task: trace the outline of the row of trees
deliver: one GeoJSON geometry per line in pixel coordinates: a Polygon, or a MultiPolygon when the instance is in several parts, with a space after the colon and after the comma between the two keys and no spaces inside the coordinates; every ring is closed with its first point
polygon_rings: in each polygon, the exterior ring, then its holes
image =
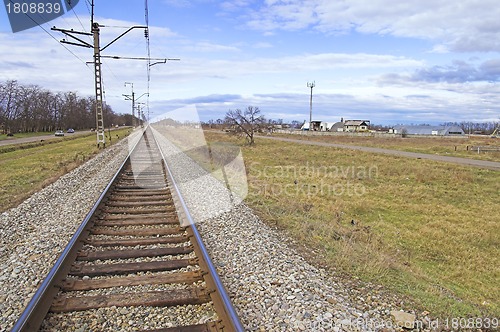
{"type": "MultiPolygon", "coordinates": [[[[489,134],[493,133],[496,128],[500,126],[500,122],[469,122],[463,121],[461,122],[446,122],[439,125],[444,126],[455,126],[459,127],[467,134],[489,134]]],[[[380,131],[387,131],[394,126],[372,124],[369,129],[380,131]]],[[[425,124],[415,124],[418,126],[430,126],[430,124],[423,123],[425,124]]]]}
{"type": "MultiPolygon", "coordinates": [[[[76,92],[61,92],[55,93],[35,85],[23,85],[14,80],[0,82],[0,131],[3,133],[53,131],[59,129],[65,130],[69,128],[78,129],[89,129],[96,126],[95,109],[95,97],[79,97],[76,92]]],[[[132,115],[119,115],[113,112],[110,106],[105,104],[102,108],[106,125],[116,124],[123,125],[133,125],[132,115]]]]}
{"type": "Polygon", "coordinates": [[[456,126],[461,127],[463,131],[467,134],[481,133],[482,134],[491,134],[499,125],[500,127],[500,122],[480,122],[482,123],[474,122],[466,122],[464,121],[459,123],[457,122],[448,122],[443,124],[443,125],[448,126],[456,126]]]}
{"type": "MultiPolygon", "coordinates": [[[[295,120],[289,122],[284,122],[283,119],[270,119],[264,118],[261,125],[269,127],[277,125],[281,125],[285,126],[289,128],[293,128],[297,129],[301,128],[304,122],[299,121],[295,120]]],[[[214,128],[221,129],[227,127],[227,118],[221,119],[220,118],[215,120],[211,119],[205,122],[202,122],[202,125],[208,128],[214,128]]],[[[237,108],[235,111],[231,110],[228,112],[236,112],[239,110],[239,112],[244,112],[238,109],[237,108]]],[[[252,106],[248,107],[256,108],[252,106]]]]}
{"type": "MultiPolygon", "coordinates": [[[[224,119],[210,120],[201,124],[207,128],[212,128],[223,129],[229,126],[234,126],[238,122],[245,123],[246,121],[248,127],[248,121],[253,122],[251,115],[246,120],[246,114],[252,114],[255,110],[260,113],[258,107],[249,106],[246,110],[242,110],[238,109],[234,110],[229,110],[224,119]]],[[[495,129],[500,127],[500,122],[490,121],[492,122],[447,122],[440,124],[443,126],[457,126],[463,129],[466,134],[491,134],[495,129]]],[[[280,119],[275,120],[271,119],[267,119],[257,116],[258,128],[269,128],[273,126],[280,125],[285,128],[300,129],[304,122],[294,120],[287,123],[280,119]]],[[[369,129],[379,131],[389,131],[393,126],[389,125],[371,124],[369,129]]],[[[430,126],[430,124],[416,124],[419,126],[430,126]]],[[[240,130],[244,131],[241,127],[240,130]]]]}
{"type": "MultiPolygon", "coordinates": [[[[232,133],[245,136],[249,144],[254,144],[254,133],[261,132],[277,125],[289,128],[299,128],[303,124],[297,121],[293,121],[289,124],[284,124],[282,119],[274,120],[266,120],[258,107],[250,106],[243,110],[239,109],[229,110],[224,119],[210,120],[206,123],[202,123],[203,127],[224,129],[228,130],[232,133]]],[[[465,133],[474,133],[491,134],[500,124],[496,122],[485,122],[481,123],[465,122],[458,123],[456,122],[443,123],[443,126],[457,126],[462,128],[465,133]]],[[[387,130],[391,128],[390,126],[375,125],[370,128],[373,130],[387,130]]]]}

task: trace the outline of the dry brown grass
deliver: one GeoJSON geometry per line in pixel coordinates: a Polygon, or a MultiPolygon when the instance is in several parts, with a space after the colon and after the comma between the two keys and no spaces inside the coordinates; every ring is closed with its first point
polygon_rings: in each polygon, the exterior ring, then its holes
{"type": "Polygon", "coordinates": [[[486,136],[454,137],[408,137],[404,138],[398,137],[391,138],[381,137],[332,136],[330,135],[321,135],[319,136],[309,135],[305,132],[301,135],[296,135],[274,134],[277,136],[298,139],[308,140],[331,143],[374,147],[392,149],[413,152],[426,153],[447,156],[452,156],[491,161],[500,161],[500,152],[496,152],[492,151],[477,153],[477,150],[471,150],[471,146],[491,146],[500,147],[500,139],[486,136]]]}
{"type": "MultiPolygon", "coordinates": [[[[242,145],[249,183],[249,194],[246,201],[264,220],[285,230],[298,242],[320,250],[328,265],[365,279],[380,283],[402,294],[410,296],[425,309],[439,315],[456,317],[500,314],[500,291],[497,286],[500,274],[500,235],[499,212],[500,172],[443,163],[324,147],[302,145],[259,139],[255,148],[242,145]]],[[[208,141],[230,141],[237,144],[243,143],[225,135],[211,132],[206,134],[208,141]]]]}
{"type": "MultiPolygon", "coordinates": [[[[100,151],[96,146],[95,135],[72,137],[63,140],[31,143],[14,146],[7,146],[0,150],[0,181],[2,185],[0,189],[0,212],[4,211],[19,204],[32,194],[40,190],[53,182],[63,175],[77,167],[100,151]]],[[[110,143],[114,144],[119,141],[118,137],[123,138],[129,134],[130,129],[122,129],[112,132],[113,138],[110,143]]],[[[107,134],[108,146],[110,141],[107,134]]]]}

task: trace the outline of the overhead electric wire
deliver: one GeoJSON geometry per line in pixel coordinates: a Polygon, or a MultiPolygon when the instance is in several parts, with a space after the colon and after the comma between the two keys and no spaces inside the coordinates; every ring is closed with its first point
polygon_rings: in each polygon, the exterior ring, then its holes
{"type": "MultiPolygon", "coordinates": [[[[116,80],[118,80],[117,76],[115,74],[111,68],[106,61],[102,60],[101,61],[101,62],[107,69],[116,80]]],[[[71,9],[73,13],[76,17],[80,24],[82,28],[85,33],[88,33],[87,29],[84,26],[78,15],[76,13],[73,6],[71,9]]],[[[101,83],[103,92],[103,99],[105,103],[105,90],[106,92],[104,81],[105,80],[101,79],[101,83]]],[[[89,40],[92,45],[93,42],[93,38],[90,36],[88,36],[89,40]]],[[[88,3],[87,6],[88,10],[89,9],[88,7],[88,3]]]]}
{"type": "MultiPolygon", "coordinates": [[[[76,17],[80,24],[84,32],[87,33],[87,31],[84,26],[78,15],[76,13],[74,9],[74,8],[75,7],[71,8],[73,13],[76,17]]],[[[89,40],[91,40],[90,36],[89,35],[89,40]]]]}
{"type": "Polygon", "coordinates": [[[90,17],[91,15],[92,17],[92,11],[90,7],[88,6],[91,5],[92,7],[92,3],[88,0],[85,1],[85,3],[90,17]]]}
{"type": "MultiPolygon", "coordinates": [[[[146,106],[149,112],[150,85],[151,77],[151,56],[149,28],[149,15],[148,2],[149,1],[145,0],[145,18],[146,28],[144,32],[146,41],[147,51],[147,95],[147,101],[146,106]]],[[[47,34],[71,54],[86,66],[86,68],[92,72],[95,72],[88,66],[88,62],[85,61],[58,39],[51,34],[42,24],[48,24],[46,23],[40,23],[28,13],[25,13],[26,16],[43,30],[47,34]]],[[[81,20],[73,8],[70,8],[80,24],[84,32],[87,32],[81,20]]],[[[107,68],[114,78],[118,80],[118,78],[111,69],[109,65],[105,61],[101,61],[107,68]]],[[[105,103],[106,96],[104,82],[103,80],[101,81],[103,92],[103,98],[105,103]]],[[[85,2],[88,11],[91,13],[91,9],[89,7],[90,2],[87,0],[83,2],[85,2]]],[[[69,25],[67,21],[63,17],[62,19],[69,25]]],[[[14,4],[13,0],[9,0],[10,3],[14,4]]],[[[39,14],[38,14],[43,21],[44,18],[39,14]]],[[[111,27],[118,27],[116,26],[108,26],[111,27]]]]}
{"type": "MultiPolygon", "coordinates": [[[[102,60],[101,61],[101,62],[107,69],[116,80],[120,80],[118,78],[113,71],[106,61],[102,60]]],[[[87,33],[87,31],[84,26],[82,22],[76,13],[73,6],[72,10],[74,14],[80,23],[81,26],[84,32],[87,33]]],[[[91,8],[90,10],[89,4],[92,4],[87,0],[85,3],[90,16],[91,14],[92,16],[91,8]]],[[[103,99],[105,99],[105,90],[104,81],[105,80],[101,79],[101,84],[103,87],[103,99]]],[[[89,36],[90,43],[92,44],[93,42],[93,38],[89,36]]]]}
{"type": "Polygon", "coordinates": [[[101,25],[102,27],[111,28],[118,28],[123,29],[127,29],[131,26],[121,26],[105,25],[101,25]]]}
{"type": "Polygon", "coordinates": [[[147,64],[147,93],[146,98],[147,96],[147,101],[146,105],[149,115],[149,104],[150,90],[151,68],[151,57],[150,44],[149,23],[149,17],[148,2],[149,1],[145,0],[145,19],[146,29],[145,33],[147,48],[147,59],[148,57],[147,64]]]}
{"type": "MultiPolygon", "coordinates": [[[[62,43],[56,38],[38,22],[32,17],[27,13],[24,13],[25,15],[37,25],[46,33],[53,39],[55,40],[70,53],[80,61],[90,70],[91,70],[87,65],[85,61],[78,56],[62,43]]],[[[11,0],[10,1],[10,3],[14,4],[15,3],[11,0]]],[[[40,18],[42,18],[40,15],[39,13],[40,18]]]]}
{"type": "MultiPolygon", "coordinates": [[[[145,0],[145,17],[146,29],[145,34],[147,46],[147,49],[148,59],[152,58],[151,57],[150,47],[149,28],[149,21],[148,6],[148,2],[149,1],[145,0]]],[[[148,62],[148,83],[150,80],[150,61],[149,59],[148,62]]]]}

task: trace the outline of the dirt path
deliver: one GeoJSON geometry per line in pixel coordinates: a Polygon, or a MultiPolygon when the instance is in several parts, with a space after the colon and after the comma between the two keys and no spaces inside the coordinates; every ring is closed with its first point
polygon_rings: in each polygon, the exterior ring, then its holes
{"type": "Polygon", "coordinates": [[[392,155],[411,158],[432,160],[457,164],[476,167],[500,171],[500,162],[487,161],[456,157],[444,156],[421,153],[409,152],[389,149],[370,147],[340,144],[310,141],[278,137],[266,136],[257,136],[260,138],[290,142],[300,144],[331,147],[355,150],[374,153],[379,153],[392,155]]]}

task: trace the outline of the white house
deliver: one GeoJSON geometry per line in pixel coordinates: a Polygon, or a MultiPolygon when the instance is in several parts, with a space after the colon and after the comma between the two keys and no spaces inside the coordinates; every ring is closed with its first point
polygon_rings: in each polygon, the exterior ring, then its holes
{"type": "Polygon", "coordinates": [[[321,125],[325,122],[319,121],[312,121],[310,124],[308,121],[304,121],[304,123],[301,128],[301,130],[306,130],[306,131],[310,130],[310,126],[312,123],[312,131],[324,131],[321,129],[321,125]]]}
{"type": "Polygon", "coordinates": [[[344,123],[344,131],[349,132],[357,132],[368,131],[370,121],[364,120],[346,120],[344,123]]]}

